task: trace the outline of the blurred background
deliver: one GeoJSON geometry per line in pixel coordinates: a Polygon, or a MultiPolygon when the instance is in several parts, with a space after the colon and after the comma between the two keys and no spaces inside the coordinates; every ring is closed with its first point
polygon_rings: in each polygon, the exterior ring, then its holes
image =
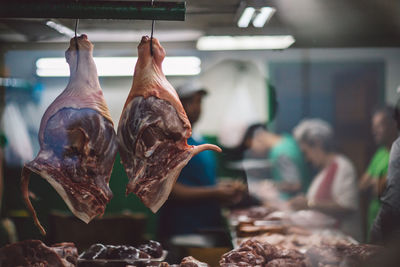
{"type": "MultiPolygon", "coordinates": [[[[352,160],[359,176],[363,173],[377,147],[371,132],[371,116],[378,106],[396,103],[400,86],[400,2],[387,0],[346,1],[312,0],[295,1],[287,0],[253,1],[227,0],[188,0],[186,4],[186,21],[155,21],[154,35],[166,50],[167,57],[162,68],[171,84],[176,87],[193,78],[199,79],[209,93],[203,102],[202,115],[194,130],[205,136],[209,142],[219,144],[228,151],[239,145],[248,126],[256,122],[267,122],[269,130],[279,134],[290,133],[301,119],[315,117],[331,123],[335,133],[335,143],[339,151],[352,160]]],[[[2,121],[1,130],[4,141],[4,179],[1,218],[11,218],[15,225],[13,239],[41,238],[27,214],[19,194],[20,172],[24,162],[32,160],[39,150],[37,135],[42,115],[48,106],[67,85],[69,76],[64,54],[74,33],[75,19],[22,19],[0,18],[0,80],[2,121]]],[[[142,35],[151,35],[151,20],[100,20],[80,19],[77,33],[86,34],[94,46],[94,54],[104,95],[116,127],[131,85],[138,44],[142,35]]],[[[121,227],[128,227],[135,233],[129,242],[133,243],[156,236],[156,217],[133,195],[125,196],[126,174],[117,155],[110,184],[115,196],[107,207],[105,217],[121,217],[121,227]]],[[[57,229],[62,224],[53,222],[66,215],[72,222],[66,225],[82,223],[70,217],[62,200],[46,181],[38,176],[31,178],[30,190],[37,196],[34,205],[42,221],[50,230],[50,240],[57,241],[61,239],[57,229]],[[45,198],[41,194],[54,195],[45,198]]],[[[229,161],[240,158],[224,153],[218,156],[218,177],[241,176],[229,161]]]]}

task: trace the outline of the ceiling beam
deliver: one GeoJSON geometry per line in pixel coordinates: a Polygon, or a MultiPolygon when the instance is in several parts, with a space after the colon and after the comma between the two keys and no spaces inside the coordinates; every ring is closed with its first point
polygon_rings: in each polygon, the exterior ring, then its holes
{"type": "Polygon", "coordinates": [[[145,2],[141,1],[106,1],[102,0],[88,1],[65,1],[43,0],[16,0],[10,1],[2,2],[0,10],[0,18],[61,18],[84,19],[117,19],[140,20],[168,20],[185,21],[186,6],[186,2],[164,2],[154,1],[153,5],[150,1],[145,2]]]}

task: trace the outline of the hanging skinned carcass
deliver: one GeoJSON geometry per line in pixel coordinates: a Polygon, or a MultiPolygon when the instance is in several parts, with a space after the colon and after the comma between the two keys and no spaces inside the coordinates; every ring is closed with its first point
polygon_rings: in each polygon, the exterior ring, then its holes
{"type": "Polygon", "coordinates": [[[167,80],[162,70],[162,65],[165,55],[165,51],[156,38],[152,39],[153,56],[150,52],[151,39],[144,35],[138,47],[138,58],[135,68],[132,86],[124,107],[119,123],[117,132],[120,156],[130,181],[127,186],[126,193],[135,193],[148,208],[155,212],[160,208],[167,199],[182,169],[193,156],[202,151],[207,150],[222,151],[219,147],[209,144],[197,146],[189,146],[186,141],[191,135],[191,125],[175,90],[167,80]]]}
{"type": "Polygon", "coordinates": [[[40,150],[35,159],[25,165],[22,172],[21,185],[24,200],[42,234],[46,234],[38,219],[35,211],[30,201],[28,188],[30,172],[38,174],[49,182],[62,198],[75,216],[88,223],[95,217],[104,213],[106,205],[112,197],[112,193],[109,187],[110,176],[118,147],[112,120],[100,86],[96,67],[92,56],[93,46],[86,35],[71,39],[69,47],[65,54],[70,68],[70,77],[68,85],[65,89],[46,110],[40,124],[39,136],[40,150]]]}

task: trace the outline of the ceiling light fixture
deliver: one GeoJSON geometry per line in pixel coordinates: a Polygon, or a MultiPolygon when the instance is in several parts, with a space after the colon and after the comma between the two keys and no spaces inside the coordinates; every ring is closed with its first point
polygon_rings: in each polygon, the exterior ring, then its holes
{"type": "MultiPolygon", "coordinates": [[[[137,61],[137,57],[95,57],[94,60],[96,64],[99,76],[108,77],[113,77],[131,76],[133,75],[134,67],[137,61]]],[[[186,56],[188,57],[166,57],[163,62],[164,74],[168,76],[185,76],[198,75],[201,70],[201,60],[197,57],[186,56]]],[[[57,58],[39,58],[36,62],[36,74],[41,77],[69,77],[70,75],[69,67],[64,58],[59,57],[57,58]]]]}
{"type": "Polygon", "coordinates": [[[244,9],[237,23],[238,27],[243,28],[249,27],[248,26],[250,22],[253,17],[255,10],[253,7],[248,7],[244,9]]]}
{"type": "Polygon", "coordinates": [[[255,50],[278,49],[285,49],[291,46],[295,41],[294,37],[290,35],[281,35],[269,36],[263,35],[265,36],[205,36],[200,38],[197,42],[197,49],[200,50],[216,51],[217,50],[255,50]]]}
{"type": "Polygon", "coordinates": [[[236,13],[236,18],[238,27],[243,28],[248,27],[251,22],[253,22],[253,26],[259,28],[263,27],[271,18],[276,11],[276,9],[272,7],[269,7],[271,1],[265,0],[242,0],[240,3],[236,13]]]}
{"type": "Polygon", "coordinates": [[[276,9],[271,7],[262,7],[254,19],[252,23],[254,27],[261,28],[267,23],[276,11],[276,9]]]}
{"type": "Polygon", "coordinates": [[[48,20],[46,23],[47,26],[55,30],[61,34],[66,36],[70,38],[74,37],[75,36],[75,32],[71,29],[61,24],[51,20],[48,20]]]}

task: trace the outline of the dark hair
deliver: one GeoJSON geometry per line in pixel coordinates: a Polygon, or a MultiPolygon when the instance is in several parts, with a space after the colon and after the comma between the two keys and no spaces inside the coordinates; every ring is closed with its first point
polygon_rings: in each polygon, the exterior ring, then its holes
{"type": "Polygon", "coordinates": [[[242,141],[240,145],[240,147],[244,150],[248,148],[247,146],[247,142],[253,138],[256,131],[260,129],[265,130],[266,132],[267,128],[266,125],[263,123],[255,123],[257,124],[253,124],[248,127],[242,139],[242,141]]]}
{"type": "Polygon", "coordinates": [[[394,107],[390,105],[386,105],[381,107],[376,108],[373,112],[373,115],[380,114],[384,114],[387,119],[392,120],[397,120],[396,117],[397,104],[396,107],[394,107]]]}
{"type": "Polygon", "coordinates": [[[187,96],[183,97],[180,97],[181,104],[182,103],[186,102],[184,103],[190,102],[193,98],[194,94],[192,95],[187,96]]]}
{"type": "Polygon", "coordinates": [[[195,92],[191,94],[185,96],[179,97],[182,104],[184,103],[187,104],[185,103],[189,103],[195,98],[193,97],[199,94],[202,96],[206,96],[208,94],[204,91],[198,91],[196,92],[195,92]]]}
{"type": "Polygon", "coordinates": [[[399,98],[394,109],[394,118],[396,122],[397,125],[397,129],[400,130],[400,98],[399,98]]]}

